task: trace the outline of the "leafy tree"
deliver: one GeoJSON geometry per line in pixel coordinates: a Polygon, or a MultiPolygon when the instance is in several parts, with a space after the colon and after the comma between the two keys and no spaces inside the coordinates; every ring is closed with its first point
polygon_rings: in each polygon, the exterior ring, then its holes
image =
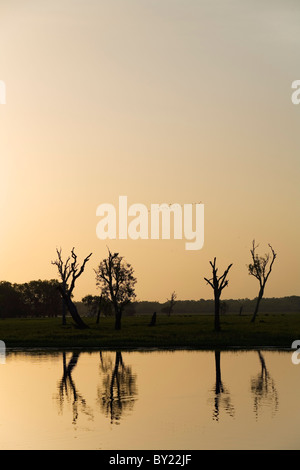
{"type": "Polygon", "coordinates": [[[4,281],[0,281],[0,317],[5,318],[25,317],[28,315],[29,311],[28,307],[25,303],[22,294],[16,287],[16,285],[12,285],[10,282],[4,281]]]}
{"type": "Polygon", "coordinates": [[[97,316],[97,320],[96,323],[99,323],[100,314],[103,313],[105,317],[112,314],[111,304],[110,300],[104,297],[103,295],[99,296],[88,295],[83,298],[82,299],[83,304],[87,307],[91,316],[97,316]]]}
{"type": "Polygon", "coordinates": [[[87,307],[89,315],[91,316],[95,316],[97,312],[98,307],[100,300],[101,297],[99,296],[86,295],[86,296],[82,298],[82,303],[87,307]]]}
{"type": "Polygon", "coordinates": [[[270,247],[272,255],[270,259],[270,253],[265,254],[265,256],[260,256],[255,252],[259,245],[255,245],[255,240],[253,240],[252,245],[251,253],[252,261],[248,266],[248,270],[249,274],[255,277],[259,282],[259,292],[256,303],[254,312],[252,317],[251,322],[255,321],[259,308],[260,303],[263,297],[266,283],[269,277],[272,270],[273,265],[277,255],[274,250],[270,244],[268,246],[270,247]]]}
{"type": "Polygon", "coordinates": [[[101,290],[103,296],[110,299],[115,312],[115,329],[117,330],[121,329],[121,320],[124,309],[130,302],[134,300],[136,296],[135,291],[136,278],[134,276],[134,271],[132,267],[129,263],[125,262],[123,257],[119,256],[119,253],[111,253],[109,249],[108,257],[100,262],[99,267],[95,270],[96,278],[96,284],[101,290]]]}
{"type": "Polygon", "coordinates": [[[22,284],[14,284],[15,288],[22,296],[24,302],[28,309],[28,315],[36,317],[49,317],[56,316],[60,310],[61,306],[61,297],[58,291],[59,283],[57,280],[37,280],[22,284]]]}

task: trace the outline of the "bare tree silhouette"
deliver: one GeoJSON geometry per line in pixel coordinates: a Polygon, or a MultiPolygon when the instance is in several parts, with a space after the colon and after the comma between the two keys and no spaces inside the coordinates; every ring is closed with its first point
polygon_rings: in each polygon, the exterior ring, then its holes
{"type": "Polygon", "coordinates": [[[176,301],[177,296],[175,292],[176,291],[172,292],[170,299],[167,301],[169,301],[168,312],[168,316],[172,316],[171,315],[173,312],[176,301]]]}
{"type": "Polygon", "coordinates": [[[216,257],[213,262],[209,261],[212,268],[213,273],[213,277],[210,279],[204,278],[207,283],[213,288],[214,292],[215,309],[214,316],[214,327],[215,331],[221,331],[220,322],[220,299],[222,291],[228,284],[229,280],[226,280],[227,275],[232,265],[231,263],[225,271],[224,271],[223,275],[219,277],[217,276],[218,268],[216,268],[216,257]]]}
{"type": "Polygon", "coordinates": [[[251,322],[254,322],[256,318],[261,300],[263,297],[266,283],[269,277],[272,270],[273,265],[277,255],[270,244],[268,245],[271,249],[272,255],[271,262],[270,259],[270,255],[268,252],[264,257],[257,255],[256,250],[259,245],[255,245],[255,240],[253,240],[252,245],[251,253],[252,261],[248,266],[248,270],[249,274],[255,277],[259,282],[259,292],[254,312],[252,317],[251,322]]]}
{"type": "Polygon", "coordinates": [[[72,294],[75,286],[75,282],[83,272],[86,264],[91,257],[92,253],[89,254],[84,260],[80,268],[77,262],[77,256],[74,251],[73,247],[71,251],[71,255],[67,258],[66,262],[63,262],[62,257],[61,249],[56,249],[57,255],[57,259],[51,263],[56,266],[61,279],[61,283],[58,288],[60,292],[64,302],[70,313],[77,327],[81,329],[88,328],[88,325],[85,324],[79,314],[75,305],[72,300],[72,294]],[[70,285],[68,284],[70,281],[70,285]]]}

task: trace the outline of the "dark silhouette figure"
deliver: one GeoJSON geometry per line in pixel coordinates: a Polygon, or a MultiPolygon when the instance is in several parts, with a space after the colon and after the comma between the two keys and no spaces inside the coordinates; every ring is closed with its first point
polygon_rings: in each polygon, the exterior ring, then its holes
{"type": "Polygon", "coordinates": [[[265,286],[268,279],[272,270],[273,265],[277,255],[270,244],[268,246],[270,247],[272,254],[272,258],[270,262],[270,255],[268,252],[264,257],[260,257],[255,251],[258,245],[255,246],[255,240],[253,240],[252,245],[251,253],[252,261],[248,266],[248,273],[258,279],[260,287],[254,312],[252,317],[251,322],[254,322],[256,318],[261,300],[263,298],[265,286]]]}
{"type": "Polygon", "coordinates": [[[217,276],[218,268],[216,268],[216,257],[213,262],[209,261],[212,268],[213,273],[213,277],[210,279],[204,278],[207,283],[213,288],[214,292],[214,299],[215,303],[214,308],[214,327],[215,331],[221,331],[220,322],[220,299],[222,291],[228,284],[229,280],[226,280],[227,275],[232,265],[231,263],[225,271],[224,271],[223,275],[219,277],[217,276]]]}
{"type": "MultiPolygon", "coordinates": [[[[72,300],[72,295],[75,285],[75,283],[78,278],[84,271],[85,265],[90,258],[92,254],[91,252],[84,260],[80,268],[79,267],[77,261],[77,256],[74,251],[74,248],[72,248],[71,257],[68,257],[65,263],[63,262],[61,252],[61,248],[59,251],[57,248],[57,259],[51,263],[57,266],[58,272],[61,279],[61,283],[58,288],[63,300],[77,327],[81,329],[88,328],[88,325],[85,324],[79,314],[75,305],[72,300]]],[[[64,313],[63,315],[63,323],[65,322],[64,313]]]]}
{"type": "Polygon", "coordinates": [[[111,360],[103,358],[102,352],[100,355],[100,363],[102,372],[105,374],[103,381],[103,389],[98,389],[99,403],[106,416],[109,416],[112,424],[119,424],[122,415],[126,410],[131,411],[135,402],[137,393],[136,378],[133,374],[130,366],[125,366],[123,361],[121,352],[117,351],[116,353],[114,366],[111,360]]]}
{"type": "Polygon", "coordinates": [[[215,361],[216,381],[214,389],[214,404],[213,419],[219,422],[220,408],[223,407],[228,414],[232,417],[234,416],[234,408],[231,402],[230,396],[222,381],[221,376],[220,353],[220,351],[215,351],[215,361]]]}
{"type": "Polygon", "coordinates": [[[257,418],[258,416],[259,407],[264,405],[268,405],[268,407],[272,407],[274,413],[278,410],[278,396],[274,380],[273,380],[268,371],[266,365],[265,360],[260,350],[258,354],[261,366],[261,372],[255,377],[251,379],[251,391],[254,397],[254,411],[257,418]]]}
{"type": "Polygon", "coordinates": [[[66,354],[67,353],[63,352],[63,374],[62,378],[59,383],[58,388],[58,398],[60,411],[62,412],[63,408],[64,401],[70,402],[72,399],[73,424],[76,424],[79,413],[79,408],[85,414],[92,418],[92,414],[87,407],[85,399],[79,394],[72,378],[72,372],[77,364],[80,354],[80,352],[73,352],[72,356],[67,366],[66,361],[66,354]]]}
{"type": "Polygon", "coordinates": [[[149,324],[149,326],[155,326],[156,324],[156,319],[157,315],[155,311],[152,316],[151,320],[149,324]]]}

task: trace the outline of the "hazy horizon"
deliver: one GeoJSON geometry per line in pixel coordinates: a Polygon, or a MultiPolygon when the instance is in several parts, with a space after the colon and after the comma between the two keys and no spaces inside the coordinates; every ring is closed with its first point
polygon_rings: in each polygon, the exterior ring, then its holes
{"type": "Polygon", "coordinates": [[[258,253],[264,255],[270,242],[278,255],[265,291],[265,297],[282,297],[300,294],[299,217],[300,184],[299,144],[300,106],[291,103],[292,81],[299,79],[300,5],[296,0],[263,2],[240,0],[125,0],[51,0],[0,0],[0,79],[6,83],[6,104],[0,106],[0,203],[2,222],[0,241],[0,279],[15,283],[57,278],[55,267],[51,263],[60,247],[65,260],[74,246],[80,263],[91,251],[92,256],[74,290],[75,300],[80,300],[84,295],[97,293],[94,271],[110,249],[119,252],[135,269],[137,299],[164,302],[174,290],[180,300],[212,299],[212,290],[203,279],[211,275],[210,261],[216,256],[220,274],[233,262],[228,276],[229,285],[222,293],[223,299],[254,298],[258,292],[258,282],[246,272],[253,238],[259,244],[258,253]],[[185,240],[99,240],[96,235],[97,207],[104,202],[118,206],[118,197],[128,196],[128,204],[194,204],[201,201],[205,206],[204,245],[200,251],[185,251],[185,240]]]}

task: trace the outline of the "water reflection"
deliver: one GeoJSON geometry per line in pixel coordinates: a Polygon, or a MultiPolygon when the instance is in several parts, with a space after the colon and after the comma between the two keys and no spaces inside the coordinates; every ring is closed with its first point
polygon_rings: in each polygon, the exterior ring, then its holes
{"type": "Polygon", "coordinates": [[[82,395],[78,391],[75,385],[74,381],[72,377],[72,371],[76,366],[78,362],[79,357],[81,353],[79,352],[73,352],[72,356],[67,365],[66,357],[66,353],[64,352],[62,353],[63,363],[63,374],[61,379],[58,385],[58,393],[57,398],[60,412],[63,413],[63,407],[65,399],[68,403],[72,402],[73,424],[76,424],[78,417],[80,411],[86,415],[91,419],[94,418],[91,409],[87,406],[86,401],[82,395]]]}
{"type": "Polygon", "coordinates": [[[5,365],[0,366],[1,387],[0,392],[0,449],[158,449],[265,449],[300,448],[297,432],[300,422],[300,403],[297,398],[300,382],[299,367],[292,364],[290,351],[123,351],[102,351],[98,350],[89,351],[8,351],[5,365]]]}
{"type": "Polygon", "coordinates": [[[260,373],[255,377],[251,379],[251,391],[253,395],[254,401],[254,412],[257,419],[259,411],[263,406],[267,406],[271,407],[273,414],[278,411],[278,395],[275,383],[268,370],[266,366],[266,362],[260,350],[258,354],[261,367],[260,373]]]}
{"type": "MultiPolygon", "coordinates": [[[[95,398],[89,398],[89,406],[83,395],[78,389],[72,375],[75,368],[80,372],[84,372],[78,364],[81,352],[76,350],[67,362],[66,352],[62,352],[63,374],[58,384],[56,397],[61,415],[65,403],[71,404],[72,412],[72,423],[76,425],[80,412],[93,421],[96,408],[94,404],[98,405],[98,410],[107,418],[111,424],[120,424],[122,418],[132,412],[138,396],[137,377],[128,363],[130,356],[126,356],[125,362],[121,351],[112,352],[106,351],[99,351],[99,366],[94,375],[94,388],[95,398]]],[[[278,411],[278,395],[275,383],[267,368],[265,359],[262,353],[257,351],[261,368],[259,373],[251,379],[251,396],[254,401],[253,411],[257,419],[260,410],[267,406],[272,409],[273,414],[278,411]]],[[[224,383],[221,370],[221,351],[214,351],[214,367],[215,383],[210,392],[210,406],[212,406],[212,420],[219,422],[223,412],[233,419],[235,415],[235,408],[228,385],[224,383]]],[[[227,373],[227,383],[231,376],[227,373]]],[[[162,396],[166,393],[161,389],[162,396]]],[[[182,380],[179,374],[178,381],[182,380]]]]}
{"type": "Polygon", "coordinates": [[[231,402],[231,398],[228,389],[225,387],[221,377],[221,355],[220,351],[215,351],[215,372],[216,380],[215,385],[213,390],[214,396],[213,400],[214,404],[213,415],[213,420],[219,421],[220,415],[220,411],[223,407],[224,411],[230,415],[228,416],[234,417],[234,408],[231,402]]]}
{"type": "MultiPolygon", "coordinates": [[[[136,375],[134,375],[130,366],[124,364],[122,353],[118,351],[115,354],[115,360],[110,352],[100,352],[100,373],[102,376],[102,386],[98,386],[97,391],[97,402],[100,406],[101,411],[109,418],[112,424],[119,424],[121,417],[124,412],[132,411],[137,396],[136,375]]],[[[63,374],[58,384],[57,388],[58,392],[56,396],[60,413],[63,413],[64,403],[72,404],[72,423],[76,424],[78,419],[79,413],[85,414],[89,419],[93,419],[92,407],[88,406],[86,400],[78,390],[72,375],[73,370],[77,366],[79,357],[81,352],[73,352],[67,365],[66,353],[62,352],[63,368],[63,374]]]]}
{"type": "Polygon", "coordinates": [[[136,375],[134,375],[130,366],[124,364],[121,352],[117,351],[115,354],[115,358],[114,365],[110,355],[104,354],[100,351],[100,368],[104,375],[102,386],[98,388],[98,401],[101,409],[108,418],[109,416],[111,424],[119,424],[121,417],[124,412],[132,411],[137,396],[136,375]]]}

